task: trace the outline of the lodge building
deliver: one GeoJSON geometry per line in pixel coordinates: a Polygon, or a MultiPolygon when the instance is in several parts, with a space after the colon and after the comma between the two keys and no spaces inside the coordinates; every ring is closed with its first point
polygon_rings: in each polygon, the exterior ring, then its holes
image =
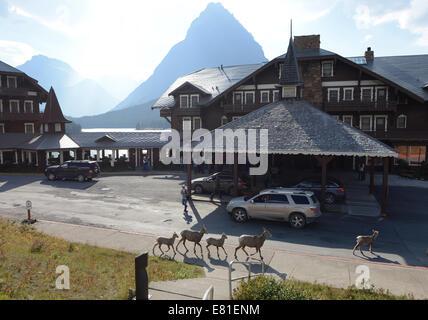
{"type": "MultiPolygon", "coordinates": [[[[251,65],[227,66],[203,69],[177,79],[154,105],[152,109],[160,109],[160,115],[170,122],[172,128],[181,131],[185,122],[190,122],[193,130],[200,128],[215,129],[274,102],[281,100],[298,90],[301,99],[352,127],[356,128],[390,146],[396,150],[400,159],[412,165],[418,165],[426,161],[428,140],[428,55],[375,57],[374,51],[368,48],[364,55],[346,58],[336,53],[320,48],[320,35],[294,36],[295,57],[298,68],[298,78],[302,85],[298,87],[277,86],[280,80],[289,70],[284,64],[285,54],[265,63],[251,65]]],[[[338,164],[346,167],[355,166],[355,159],[341,159],[338,164]]],[[[391,164],[399,163],[395,158],[391,164]]]]}
{"type": "Polygon", "coordinates": [[[48,92],[38,84],[37,80],[33,79],[21,71],[0,61],[0,170],[19,170],[23,169],[43,171],[46,166],[63,163],[63,161],[88,159],[98,161],[103,169],[114,167],[119,167],[132,169],[140,166],[144,155],[151,161],[151,166],[156,167],[159,163],[159,150],[163,144],[160,140],[161,130],[139,130],[121,131],[110,129],[84,131],[79,133],[67,133],[66,125],[72,121],[65,119],[53,87],[48,92]],[[40,106],[45,103],[44,112],[40,112],[40,106]]]}

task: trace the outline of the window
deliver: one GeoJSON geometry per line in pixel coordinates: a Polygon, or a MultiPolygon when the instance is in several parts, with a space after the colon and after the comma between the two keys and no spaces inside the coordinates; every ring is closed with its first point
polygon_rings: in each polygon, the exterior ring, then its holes
{"type": "Polygon", "coordinates": [[[411,165],[419,165],[426,160],[426,146],[396,146],[395,149],[399,155],[399,159],[400,159],[407,162],[411,165]]]}
{"type": "Polygon", "coordinates": [[[353,116],[351,115],[344,115],[343,118],[343,122],[351,126],[353,126],[353,116]]]}
{"type": "Polygon", "coordinates": [[[44,131],[47,132],[49,131],[49,125],[48,124],[44,124],[44,131]]]}
{"type": "Polygon", "coordinates": [[[343,100],[346,101],[353,101],[354,99],[354,88],[344,88],[343,91],[343,100]]]}
{"type": "Polygon", "coordinates": [[[24,104],[24,112],[27,113],[33,113],[33,101],[25,101],[24,104]]]}
{"type": "Polygon", "coordinates": [[[0,134],[4,134],[5,132],[5,125],[2,123],[0,123],[0,134]]]}
{"type": "Polygon", "coordinates": [[[397,128],[406,128],[407,126],[407,116],[405,115],[400,115],[399,117],[398,115],[397,122],[397,128]]]}
{"type": "Polygon", "coordinates": [[[380,116],[374,116],[374,131],[387,131],[387,116],[383,115],[378,115],[380,116]]]}
{"type": "Polygon", "coordinates": [[[273,102],[279,101],[279,90],[274,90],[273,93],[273,102]]]}
{"type": "Polygon", "coordinates": [[[188,108],[189,106],[189,99],[188,95],[180,95],[180,108],[188,108]]]}
{"type": "Polygon", "coordinates": [[[193,95],[191,95],[190,106],[190,107],[194,107],[199,105],[199,95],[197,94],[193,95]]]}
{"type": "Polygon", "coordinates": [[[372,116],[360,116],[360,129],[363,131],[371,131],[372,129],[372,116]]]}
{"type": "Polygon", "coordinates": [[[183,130],[188,129],[186,130],[191,130],[192,126],[192,118],[190,117],[183,117],[182,120],[183,130]]]}
{"type": "Polygon", "coordinates": [[[282,94],[283,98],[293,98],[297,97],[297,87],[283,87],[282,92],[282,94]]]}
{"type": "Polygon", "coordinates": [[[329,62],[322,62],[322,77],[332,77],[333,75],[333,62],[331,61],[327,61],[329,62]]]}
{"type": "Polygon", "coordinates": [[[371,102],[373,99],[373,88],[369,87],[371,88],[361,88],[361,101],[367,102],[371,102]]]}
{"type": "Polygon", "coordinates": [[[269,103],[269,99],[270,93],[269,91],[261,91],[260,98],[260,102],[263,103],[269,103]]]}
{"type": "Polygon", "coordinates": [[[34,124],[32,123],[26,123],[24,124],[25,128],[25,133],[29,134],[30,132],[31,134],[34,133],[34,124]]]}
{"type": "Polygon", "coordinates": [[[254,104],[255,102],[255,93],[253,92],[245,92],[245,104],[254,104]]]}
{"type": "Polygon", "coordinates": [[[328,88],[328,102],[339,102],[339,88],[328,88]]]}
{"type": "Polygon", "coordinates": [[[55,123],[55,132],[61,132],[62,128],[61,123],[55,123]]]}
{"type": "Polygon", "coordinates": [[[200,117],[194,117],[193,120],[193,130],[201,129],[202,127],[202,122],[200,117]]]}
{"type": "Polygon", "coordinates": [[[7,79],[7,87],[10,88],[17,88],[17,79],[16,77],[12,77],[8,76],[7,79]]]}
{"type": "Polygon", "coordinates": [[[286,195],[276,194],[271,194],[270,193],[268,202],[271,203],[278,203],[287,204],[289,203],[288,199],[286,195]]]}
{"type": "Polygon", "coordinates": [[[9,105],[10,103],[10,112],[13,113],[19,113],[19,101],[17,100],[10,100],[9,105]]]}
{"type": "Polygon", "coordinates": [[[237,105],[241,105],[242,103],[242,92],[234,92],[234,98],[233,103],[237,105]]]}
{"type": "Polygon", "coordinates": [[[293,195],[291,196],[295,204],[310,204],[309,199],[305,196],[295,195],[293,195]]]}
{"type": "Polygon", "coordinates": [[[376,101],[378,101],[383,102],[388,100],[388,92],[386,87],[377,87],[376,90],[376,101]]]}
{"type": "Polygon", "coordinates": [[[228,118],[226,116],[222,116],[221,120],[221,124],[222,126],[228,123],[228,118]]]}

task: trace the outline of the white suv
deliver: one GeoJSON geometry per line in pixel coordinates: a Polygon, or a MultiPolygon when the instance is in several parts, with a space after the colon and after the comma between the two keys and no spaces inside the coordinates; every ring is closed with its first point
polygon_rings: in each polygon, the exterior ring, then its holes
{"type": "Polygon", "coordinates": [[[233,198],[227,206],[227,211],[231,214],[233,219],[237,222],[242,223],[250,219],[260,219],[276,221],[288,221],[292,227],[298,229],[303,228],[306,224],[316,221],[321,215],[320,204],[313,192],[288,189],[267,189],[252,197],[241,197],[233,198]]]}

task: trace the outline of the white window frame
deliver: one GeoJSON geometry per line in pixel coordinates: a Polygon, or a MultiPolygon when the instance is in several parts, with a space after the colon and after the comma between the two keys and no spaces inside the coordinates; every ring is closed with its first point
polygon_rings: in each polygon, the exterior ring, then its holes
{"type": "Polygon", "coordinates": [[[384,86],[377,86],[379,87],[375,87],[375,100],[377,103],[378,99],[378,90],[381,89],[385,89],[386,93],[385,97],[385,101],[388,101],[389,96],[388,95],[388,87],[384,86]]]}
{"type": "Polygon", "coordinates": [[[359,127],[361,131],[364,131],[369,132],[373,131],[373,116],[371,115],[360,115],[359,120],[360,124],[359,122],[359,127]],[[370,129],[368,130],[363,130],[362,127],[362,119],[364,118],[369,118],[370,120],[370,129]]]}
{"type": "Polygon", "coordinates": [[[195,107],[199,105],[199,94],[194,94],[190,95],[189,103],[190,107],[190,108],[195,107]],[[192,100],[193,97],[197,97],[197,103],[194,107],[192,100]]]}
{"type": "Polygon", "coordinates": [[[26,134],[30,133],[34,134],[35,132],[35,130],[34,123],[24,123],[24,131],[26,134]],[[31,132],[27,132],[27,126],[31,126],[32,127],[32,131],[31,132]]]}
{"type": "Polygon", "coordinates": [[[334,75],[334,62],[332,61],[324,61],[322,62],[321,71],[321,77],[333,77],[334,75]],[[330,75],[324,75],[324,65],[326,64],[331,64],[331,71],[330,75]]]}
{"type": "Polygon", "coordinates": [[[24,103],[24,113],[27,113],[26,108],[26,103],[31,103],[31,111],[28,113],[34,113],[34,104],[32,100],[25,100],[24,103]]]}
{"type": "Polygon", "coordinates": [[[61,123],[55,123],[54,127],[54,131],[57,132],[61,132],[62,130],[62,128],[61,123]]]}
{"type": "Polygon", "coordinates": [[[193,123],[192,121],[192,117],[183,117],[182,120],[182,128],[184,131],[184,123],[186,122],[190,122],[190,124],[191,128],[193,123]]]}
{"type": "Polygon", "coordinates": [[[247,100],[247,94],[252,94],[253,96],[253,98],[251,104],[253,104],[255,103],[255,91],[245,91],[244,94],[244,104],[246,105],[251,103],[248,103],[247,100]]]}
{"type": "Polygon", "coordinates": [[[333,102],[330,99],[330,92],[335,91],[337,92],[337,101],[333,101],[335,102],[339,102],[340,100],[340,88],[328,88],[327,91],[328,89],[328,94],[327,96],[328,102],[333,102]]]}
{"type": "Polygon", "coordinates": [[[9,79],[14,79],[15,85],[15,87],[11,87],[13,88],[17,88],[18,87],[17,82],[17,77],[13,76],[7,76],[7,80],[6,82],[7,88],[11,88],[10,86],[9,85],[9,79]]]}
{"type": "Polygon", "coordinates": [[[388,124],[388,116],[386,115],[374,115],[374,117],[373,130],[371,131],[376,131],[376,119],[381,118],[385,118],[385,125],[384,132],[387,132],[388,124]]]}
{"type": "Polygon", "coordinates": [[[189,108],[190,103],[189,102],[189,96],[187,95],[179,95],[179,102],[180,108],[189,108]],[[187,104],[187,106],[183,106],[182,102],[182,98],[186,98],[187,104]]]}
{"type": "Polygon", "coordinates": [[[222,126],[228,123],[229,121],[227,117],[226,116],[222,116],[221,121],[221,126],[222,126]]]}
{"type": "Polygon", "coordinates": [[[4,134],[5,132],[5,124],[4,123],[0,123],[0,134],[4,134]]]}
{"type": "Polygon", "coordinates": [[[12,112],[12,104],[13,102],[17,102],[17,113],[20,113],[19,100],[9,100],[9,109],[11,114],[12,112]]]}
{"type": "Polygon", "coordinates": [[[297,96],[297,87],[295,86],[286,86],[282,87],[282,97],[285,98],[296,98],[297,96]],[[287,90],[293,90],[293,92],[288,94],[287,95],[287,90]]]}
{"type": "Polygon", "coordinates": [[[244,102],[244,96],[243,91],[238,91],[240,92],[234,92],[233,95],[233,104],[236,104],[236,101],[235,96],[240,94],[241,96],[241,106],[244,102]]]}
{"type": "Polygon", "coordinates": [[[406,129],[407,127],[407,115],[402,114],[398,116],[397,119],[396,127],[399,129],[406,129]],[[401,118],[404,118],[405,120],[404,127],[399,127],[398,124],[399,122],[397,121],[401,118]]]}
{"type": "Polygon", "coordinates": [[[363,101],[363,90],[368,89],[370,89],[371,93],[371,96],[370,101],[367,102],[373,102],[373,87],[361,87],[360,90],[360,100],[361,102],[365,102],[367,101],[363,101]]]}
{"type": "Polygon", "coordinates": [[[343,88],[343,99],[341,100],[346,101],[353,101],[354,99],[354,89],[353,87],[349,87],[347,88],[343,88]],[[351,91],[351,99],[346,99],[346,94],[345,92],[347,91],[351,91]]]}
{"type": "Polygon", "coordinates": [[[279,101],[280,99],[280,90],[273,90],[272,97],[272,101],[275,102],[279,101]],[[278,98],[279,99],[275,100],[275,96],[276,92],[278,94],[278,98]]]}
{"type": "Polygon", "coordinates": [[[345,120],[345,118],[350,118],[351,121],[350,122],[352,123],[348,124],[352,127],[353,127],[353,115],[343,115],[342,117],[342,121],[346,123],[345,120]]]}
{"type": "Polygon", "coordinates": [[[196,130],[195,121],[196,120],[198,120],[199,118],[200,124],[200,128],[198,129],[202,129],[202,118],[200,117],[193,117],[192,120],[192,127],[193,125],[192,129],[195,130],[196,130]]]}
{"type": "Polygon", "coordinates": [[[260,93],[260,103],[269,103],[270,101],[270,91],[268,90],[261,90],[260,93]],[[267,101],[263,101],[263,94],[266,94],[267,92],[267,101]]]}

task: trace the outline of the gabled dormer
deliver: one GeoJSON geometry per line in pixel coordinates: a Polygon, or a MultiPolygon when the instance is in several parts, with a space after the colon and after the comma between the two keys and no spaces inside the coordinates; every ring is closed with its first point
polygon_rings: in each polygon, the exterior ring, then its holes
{"type": "Polygon", "coordinates": [[[65,133],[65,124],[72,122],[65,118],[63,114],[57,98],[54,90],[51,86],[51,88],[48,95],[47,102],[43,115],[42,120],[42,127],[43,133],[50,134],[54,134],[65,133]]]}
{"type": "Polygon", "coordinates": [[[173,96],[176,102],[176,106],[180,108],[191,108],[199,106],[205,97],[211,96],[211,93],[206,90],[205,89],[190,82],[186,81],[176,89],[169,93],[169,96],[173,96]]]}

